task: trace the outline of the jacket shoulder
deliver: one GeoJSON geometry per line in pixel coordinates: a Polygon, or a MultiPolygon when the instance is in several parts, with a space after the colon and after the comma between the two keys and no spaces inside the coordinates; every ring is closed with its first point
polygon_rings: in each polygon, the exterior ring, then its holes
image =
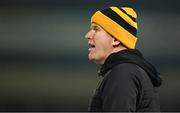
{"type": "Polygon", "coordinates": [[[152,87],[153,89],[153,86],[150,79],[147,74],[142,68],[135,64],[129,63],[121,63],[123,64],[119,64],[112,68],[108,74],[106,79],[110,82],[110,83],[115,82],[120,85],[124,85],[133,84],[140,90],[144,89],[146,87],[152,87]]]}
{"type": "Polygon", "coordinates": [[[121,63],[123,64],[119,64],[113,67],[110,71],[109,75],[111,75],[115,77],[117,76],[118,77],[123,77],[130,78],[134,77],[143,78],[141,77],[148,74],[142,69],[142,68],[135,64],[129,63],[121,63]]]}

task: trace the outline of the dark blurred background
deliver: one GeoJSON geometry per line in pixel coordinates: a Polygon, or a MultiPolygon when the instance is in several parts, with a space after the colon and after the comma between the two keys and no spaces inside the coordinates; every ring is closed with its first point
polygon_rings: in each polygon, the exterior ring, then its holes
{"type": "Polygon", "coordinates": [[[88,102],[98,81],[97,72],[99,67],[89,61],[87,57],[88,51],[88,46],[84,36],[88,30],[90,25],[90,18],[94,11],[108,7],[113,5],[118,6],[130,6],[136,9],[138,16],[139,29],[138,34],[138,43],[137,48],[144,53],[144,55],[149,61],[155,65],[163,77],[163,84],[159,90],[161,109],[163,111],[180,111],[180,60],[180,31],[180,13],[179,0],[160,0],[156,1],[150,0],[128,0],[106,0],[102,1],[94,0],[40,0],[1,0],[0,3],[0,111],[87,111],[88,102]]]}

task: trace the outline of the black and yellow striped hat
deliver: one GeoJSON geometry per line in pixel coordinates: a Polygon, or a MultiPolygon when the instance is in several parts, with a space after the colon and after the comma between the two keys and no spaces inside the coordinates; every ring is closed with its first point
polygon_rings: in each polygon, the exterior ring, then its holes
{"type": "Polygon", "coordinates": [[[110,7],[106,9],[104,9],[100,11],[95,12],[91,19],[91,23],[95,23],[99,25],[106,31],[114,37],[124,45],[128,48],[133,49],[134,49],[136,44],[137,38],[137,24],[136,20],[137,16],[135,11],[131,8],[127,7],[110,7]]]}

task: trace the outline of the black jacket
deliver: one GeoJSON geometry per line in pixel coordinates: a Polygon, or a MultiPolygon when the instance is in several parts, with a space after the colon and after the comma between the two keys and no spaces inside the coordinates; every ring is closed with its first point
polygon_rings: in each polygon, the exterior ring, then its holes
{"type": "Polygon", "coordinates": [[[155,68],[148,62],[144,59],[142,55],[138,50],[134,49],[127,49],[110,55],[102,66],[100,70],[99,75],[101,79],[98,86],[95,91],[95,93],[91,100],[89,107],[89,111],[109,111],[130,112],[141,112],[160,111],[160,107],[158,97],[157,86],[158,88],[161,84],[161,78],[159,77],[157,72],[155,68]]]}

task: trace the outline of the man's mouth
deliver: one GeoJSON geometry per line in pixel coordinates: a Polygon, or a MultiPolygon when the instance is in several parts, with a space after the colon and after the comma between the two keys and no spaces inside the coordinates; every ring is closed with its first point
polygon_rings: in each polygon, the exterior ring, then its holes
{"type": "Polygon", "coordinates": [[[95,47],[95,45],[91,43],[88,43],[89,47],[89,49],[87,50],[92,51],[95,47]]]}
{"type": "Polygon", "coordinates": [[[95,45],[90,43],[88,44],[90,47],[91,48],[95,48],[95,45]]]}

